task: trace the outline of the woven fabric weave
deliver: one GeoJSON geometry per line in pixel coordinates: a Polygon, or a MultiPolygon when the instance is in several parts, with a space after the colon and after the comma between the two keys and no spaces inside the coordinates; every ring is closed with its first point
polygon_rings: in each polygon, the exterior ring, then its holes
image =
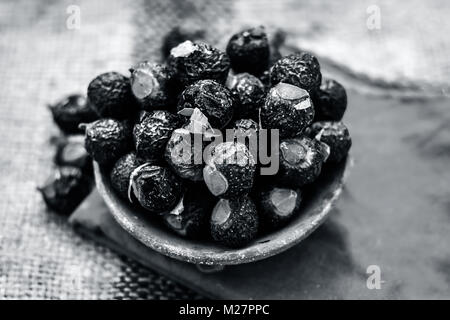
{"type": "MultiPolygon", "coordinates": [[[[105,248],[79,236],[68,224],[66,218],[47,211],[36,187],[45,180],[52,170],[53,147],[49,143],[50,137],[58,132],[45,105],[59,99],[66,94],[85,91],[88,83],[96,74],[109,70],[117,70],[125,74],[132,62],[135,13],[141,4],[130,1],[113,2],[109,1],[1,1],[0,6],[0,67],[2,71],[2,84],[0,88],[0,131],[2,135],[0,169],[0,299],[172,299],[199,298],[197,294],[105,248]],[[67,28],[68,6],[76,4],[81,10],[81,21],[80,30],[67,28]]],[[[150,42],[147,47],[157,50],[160,42],[150,42]]]]}

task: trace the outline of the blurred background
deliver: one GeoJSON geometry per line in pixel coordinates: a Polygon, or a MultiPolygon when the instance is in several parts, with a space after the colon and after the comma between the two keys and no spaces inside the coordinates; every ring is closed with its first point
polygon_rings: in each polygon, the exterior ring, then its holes
{"type": "MultiPolygon", "coordinates": [[[[349,186],[367,192],[359,197],[365,205],[376,207],[384,195],[377,193],[390,180],[376,181],[377,168],[390,166],[386,156],[398,155],[397,144],[382,146],[374,163],[368,161],[369,145],[398,134],[402,137],[399,145],[410,145],[401,159],[411,159],[409,152],[417,157],[417,162],[396,164],[410,169],[401,176],[390,176],[402,186],[410,184],[418,189],[395,188],[397,193],[386,198],[381,210],[381,221],[368,220],[357,223],[375,225],[376,232],[388,232],[388,238],[397,239],[400,228],[392,231],[390,226],[403,226],[410,222],[409,209],[424,215],[406,231],[400,247],[385,258],[393,268],[401,262],[397,260],[398,251],[406,251],[402,265],[418,265],[412,272],[398,271],[388,297],[426,297],[433,294],[449,296],[450,262],[447,249],[449,229],[448,162],[450,154],[448,96],[450,88],[450,2],[443,0],[421,1],[356,0],[336,1],[284,0],[280,1],[258,0],[233,1],[197,0],[108,1],[2,0],[0,4],[0,68],[2,75],[0,90],[0,198],[0,298],[162,298],[195,298],[199,295],[75,233],[65,219],[47,211],[36,188],[51,173],[53,152],[48,139],[58,131],[46,106],[67,94],[85,92],[88,82],[99,73],[114,70],[127,74],[131,65],[143,59],[159,60],[162,37],[176,25],[194,26],[205,30],[207,40],[222,49],[232,34],[247,26],[265,25],[270,35],[281,28],[286,34],[286,46],[309,50],[319,57],[324,74],[338,79],[357,97],[353,100],[367,108],[349,114],[349,127],[355,135],[355,145],[365,145],[356,151],[356,163],[371,163],[364,169],[356,169],[349,186]],[[427,192],[428,202],[408,200],[417,197],[411,191],[427,192]],[[420,273],[425,279],[403,288],[406,279],[417,278],[420,273]],[[412,108],[391,101],[413,101],[412,108]],[[393,220],[386,220],[395,211],[405,209],[393,220]],[[406,176],[418,174],[419,180],[401,180],[406,176]],[[413,257],[414,250],[423,254],[417,262],[413,257]],[[424,153],[432,155],[432,159],[421,159],[424,153]],[[377,127],[375,131],[363,131],[370,126],[377,127]],[[427,168],[421,168],[423,161],[428,161],[427,168]],[[425,234],[417,239],[419,231],[425,234]],[[371,114],[377,107],[380,112],[371,114]]],[[[367,212],[367,207],[351,207],[344,196],[340,207],[355,212],[367,212]]],[[[349,227],[357,216],[340,217],[342,225],[349,227]]],[[[363,237],[374,231],[361,232],[349,241],[350,253],[358,236],[363,237]]],[[[336,292],[354,289],[336,284],[336,292]]],[[[331,298],[353,296],[344,294],[326,295],[331,298]]],[[[382,243],[379,255],[390,244],[382,243]]],[[[336,274],[327,279],[332,282],[340,276],[336,274]]],[[[323,248],[322,238],[314,248],[323,248]]],[[[374,244],[367,239],[366,246],[374,244]]]]}

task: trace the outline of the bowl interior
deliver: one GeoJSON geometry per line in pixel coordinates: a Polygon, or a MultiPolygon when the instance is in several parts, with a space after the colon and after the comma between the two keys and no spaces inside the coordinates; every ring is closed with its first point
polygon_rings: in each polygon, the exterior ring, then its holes
{"type": "Polygon", "coordinates": [[[341,192],[349,161],[348,160],[336,165],[327,165],[317,181],[308,187],[305,193],[301,212],[288,225],[281,229],[257,238],[244,248],[232,249],[219,245],[211,241],[198,241],[183,238],[175,234],[156,219],[154,215],[144,209],[131,204],[117,195],[112,188],[107,174],[102,171],[98,164],[94,162],[94,168],[97,187],[116,221],[135,238],[147,246],[167,256],[191,263],[213,265],[226,265],[247,263],[263,259],[272,256],[293,246],[305,238],[323,222],[329,213],[332,206],[341,192]]]}

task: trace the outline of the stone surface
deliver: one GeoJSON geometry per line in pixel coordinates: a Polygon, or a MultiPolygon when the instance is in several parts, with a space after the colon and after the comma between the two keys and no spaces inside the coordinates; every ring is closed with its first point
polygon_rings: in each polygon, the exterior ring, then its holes
{"type": "Polygon", "coordinates": [[[101,215],[102,222],[98,224],[111,240],[124,244],[119,249],[138,259],[144,264],[209,296],[218,298],[287,299],[386,299],[435,299],[450,298],[450,257],[448,249],[450,238],[449,205],[450,173],[447,169],[450,156],[450,128],[448,120],[448,101],[444,99],[405,101],[364,96],[350,92],[348,114],[344,117],[354,140],[352,152],[355,162],[341,197],[332,211],[328,220],[309,237],[298,245],[273,257],[258,262],[234,266],[227,266],[222,272],[205,275],[191,265],[157,254],[145,247],[119,228],[110,215],[101,215]],[[367,271],[370,266],[379,266],[381,273],[381,289],[367,289],[367,271]]]}

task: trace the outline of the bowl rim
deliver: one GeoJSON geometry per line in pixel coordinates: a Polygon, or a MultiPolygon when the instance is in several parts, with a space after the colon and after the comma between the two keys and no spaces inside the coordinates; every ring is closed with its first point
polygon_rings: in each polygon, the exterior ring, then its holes
{"type": "Polygon", "coordinates": [[[144,219],[140,217],[139,210],[132,211],[132,214],[124,213],[121,207],[126,204],[132,209],[128,204],[114,193],[107,177],[102,171],[97,162],[93,161],[96,185],[99,192],[117,223],[128,233],[147,247],[169,257],[189,263],[207,265],[235,265],[253,262],[273,256],[286,250],[299,243],[307,237],[324,222],[342,192],[350,167],[354,164],[352,159],[349,155],[343,164],[342,173],[337,180],[337,185],[321,204],[313,209],[316,213],[311,215],[306,219],[296,219],[295,223],[291,223],[281,229],[264,236],[245,247],[237,249],[233,249],[212,243],[202,243],[198,241],[183,238],[171,233],[170,230],[165,231],[173,240],[169,241],[158,236],[159,231],[156,226],[152,231],[148,229],[153,227],[147,222],[142,223],[144,219]],[[151,233],[157,231],[155,235],[151,233]]]}

